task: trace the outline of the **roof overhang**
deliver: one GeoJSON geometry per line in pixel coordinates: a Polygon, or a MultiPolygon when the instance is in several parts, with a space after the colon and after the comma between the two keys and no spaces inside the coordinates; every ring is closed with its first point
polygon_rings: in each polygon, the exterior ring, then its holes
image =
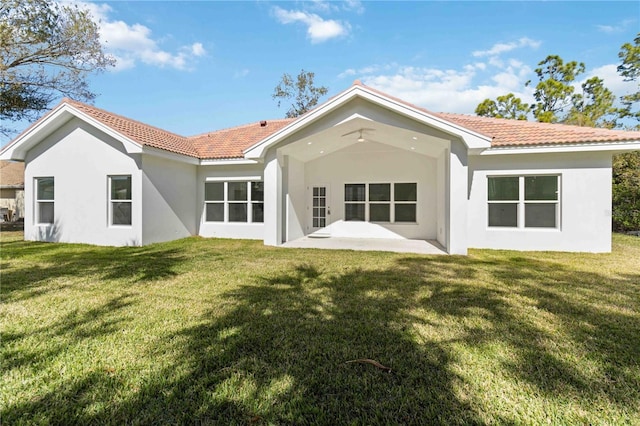
{"type": "Polygon", "coordinates": [[[0,160],[9,160],[24,161],[28,151],[37,145],[63,125],[74,117],[79,119],[121,142],[128,153],[142,153],[142,145],[125,136],[106,125],[70,105],[66,103],[61,103],[50,112],[21,134],[12,142],[0,151],[0,160]]]}
{"type": "Polygon", "coordinates": [[[267,150],[287,138],[293,135],[354,99],[359,98],[383,108],[389,111],[412,119],[420,123],[437,129],[462,140],[469,149],[480,150],[491,148],[491,138],[475,132],[411,106],[400,101],[371,90],[365,86],[354,85],[317,108],[309,112],[273,134],[250,147],[244,151],[245,158],[257,160],[264,158],[267,150]]]}
{"type": "Polygon", "coordinates": [[[567,143],[552,145],[547,144],[543,145],[493,147],[489,149],[476,152],[471,152],[476,154],[483,155],[533,154],[573,152],[605,152],[619,153],[640,150],[640,140],[632,140],[632,141],[577,143],[567,144],[567,143]]]}

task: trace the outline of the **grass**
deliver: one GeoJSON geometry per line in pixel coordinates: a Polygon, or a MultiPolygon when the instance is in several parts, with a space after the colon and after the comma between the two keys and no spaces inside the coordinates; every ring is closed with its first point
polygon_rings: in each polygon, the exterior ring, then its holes
{"type": "Polygon", "coordinates": [[[1,276],[2,386],[0,412],[3,424],[176,424],[181,423],[230,424],[640,424],[640,238],[614,235],[612,254],[526,253],[506,251],[472,250],[469,256],[426,256],[369,252],[300,250],[264,247],[260,242],[193,238],[139,248],[116,248],[24,242],[20,232],[1,233],[1,276]],[[345,362],[361,358],[373,359],[392,369],[390,373],[367,364],[345,362]]]}

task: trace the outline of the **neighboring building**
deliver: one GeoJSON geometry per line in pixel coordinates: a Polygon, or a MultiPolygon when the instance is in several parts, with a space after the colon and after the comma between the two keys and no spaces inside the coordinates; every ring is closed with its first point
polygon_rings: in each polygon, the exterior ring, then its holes
{"type": "Polygon", "coordinates": [[[329,237],[387,238],[436,240],[450,254],[465,254],[469,247],[505,249],[608,252],[611,248],[611,162],[615,153],[640,149],[640,133],[429,112],[356,82],[352,86],[301,117],[250,124],[186,138],[79,102],[65,100],[1,151],[0,158],[25,161],[25,239],[32,240],[78,242],[106,245],[141,245],[191,236],[259,239],[274,246],[312,234],[329,237]]]}
{"type": "Polygon", "coordinates": [[[18,162],[0,161],[0,210],[0,221],[7,220],[16,221],[24,217],[24,163],[18,162]]]}

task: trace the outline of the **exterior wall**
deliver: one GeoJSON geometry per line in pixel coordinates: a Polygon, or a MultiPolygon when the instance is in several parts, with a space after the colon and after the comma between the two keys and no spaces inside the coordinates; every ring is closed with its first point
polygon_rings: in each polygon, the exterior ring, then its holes
{"type": "MultiPolygon", "coordinates": [[[[236,180],[234,181],[245,180],[259,181],[263,179],[263,164],[251,165],[198,166],[197,175],[197,181],[193,186],[196,190],[195,195],[196,203],[194,217],[197,217],[197,234],[204,237],[232,238],[243,239],[252,239],[263,240],[265,232],[265,223],[238,223],[206,222],[204,213],[205,209],[204,198],[204,185],[207,179],[221,181],[236,180]]],[[[267,219],[267,186],[265,181],[265,222],[267,219]]]]}
{"type": "Polygon", "coordinates": [[[469,247],[501,249],[598,252],[611,252],[611,154],[606,152],[580,153],[573,153],[543,154],[479,156],[470,157],[470,177],[472,181],[469,202],[468,228],[469,236],[469,247]],[[497,229],[488,227],[487,186],[487,176],[502,175],[555,174],[560,175],[560,223],[558,229],[497,229]]]}
{"type": "Polygon", "coordinates": [[[287,220],[285,229],[287,230],[286,240],[291,241],[300,238],[304,236],[308,219],[306,207],[306,200],[307,194],[306,190],[305,179],[300,177],[305,176],[305,164],[297,159],[291,157],[287,159],[288,178],[287,183],[286,204],[287,220]]]}
{"type": "MultiPolygon", "coordinates": [[[[431,157],[373,142],[360,143],[305,163],[305,203],[310,205],[311,197],[309,190],[313,185],[324,184],[330,186],[330,201],[328,202],[331,212],[329,219],[330,224],[325,230],[333,237],[436,239],[437,219],[437,185],[436,160],[431,157]],[[350,221],[344,222],[344,183],[393,183],[396,182],[416,182],[418,186],[417,215],[417,224],[404,223],[388,224],[350,221]]],[[[311,209],[305,209],[304,233],[310,233],[311,209]]]]}
{"type": "Polygon", "coordinates": [[[466,255],[468,247],[468,236],[467,227],[469,211],[468,210],[468,159],[466,146],[460,141],[453,141],[451,144],[451,150],[448,154],[449,161],[447,167],[448,185],[446,186],[448,211],[446,228],[448,229],[447,242],[445,246],[449,254],[457,254],[466,255]]]}
{"type": "Polygon", "coordinates": [[[121,143],[81,121],[77,119],[72,119],[27,153],[25,161],[25,240],[70,242],[120,246],[127,245],[140,245],[142,241],[142,175],[140,169],[140,158],[134,158],[126,153],[121,143]],[[108,188],[108,175],[132,175],[132,226],[110,226],[108,222],[109,199],[108,188]],[[37,177],[54,177],[54,223],[50,225],[35,225],[34,179],[37,177]]]}
{"type": "Polygon", "coordinates": [[[190,236],[196,234],[196,187],[197,166],[149,155],[142,155],[142,211],[143,215],[142,232],[142,238],[143,244],[173,240],[190,236]]]}
{"type": "Polygon", "coordinates": [[[4,208],[8,208],[12,213],[11,219],[15,221],[20,218],[24,218],[24,189],[12,188],[2,188],[0,191],[0,207],[4,208]]]}

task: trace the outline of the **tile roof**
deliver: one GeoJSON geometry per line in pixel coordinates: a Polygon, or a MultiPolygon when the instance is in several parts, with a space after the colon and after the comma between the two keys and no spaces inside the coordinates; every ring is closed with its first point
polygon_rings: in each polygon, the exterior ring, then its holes
{"type": "Polygon", "coordinates": [[[211,132],[195,136],[189,138],[198,153],[199,158],[204,159],[219,159],[242,158],[244,150],[293,122],[295,119],[266,120],[266,125],[262,127],[261,122],[253,123],[235,127],[211,132]]]}
{"type": "Polygon", "coordinates": [[[24,187],[24,163],[20,162],[0,161],[0,187],[24,187]]]}
{"type": "MultiPolygon", "coordinates": [[[[200,159],[223,159],[242,158],[244,150],[271,135],[297,119],[268,120],[265,126],[258,122],[210,132],[190,137],[186,137],[76,101],[65,98],[60,104],[65,103],[140,144],[200,159]]],[[[640,140],[640,132],[603,129],[483,117],[450,113],[435,113],[365,85],[356,79],[352,87],[357,86],[406,106],[426,113],[485,136],[491,138],[493,147],[544,145],[572,143],[588,143],[634,141],[640,140]]]]}
{"type": "Polygon", "coordinates": [[[543,123],[520,120],[501,119],[449,113],[437,113],[436,116],[455,123],[468,129],[492,138],[492,147],[512,146],[547,145],[554,144],[577,143],[615,142],[640,140],[640,131],[630,131],[614,130],[559,124],[543,123]]]}
{"type": "Polygon", "coordinates": [[[70,105],[136,142],[145,145],[188,156],[197,157],[198,155],[192,144],[187,138],[147,124],[131,119],[76,101],[65,98],[62,102],[70,105]]]}
{"type": "Polygon", "coordinates": [[[504,119],[452,113],[436,113],[380,91],[374,88],[365,85],[358,80],[354,80],[353,86],[359,86],[409,107],[440,118],[477,133],[492,138],[492,147],[573,143],[615,142],[636,140],[640,140],[640,132],[634,131],[613,130],[552,123],[543,123],[519,120],[504,119]]]}

